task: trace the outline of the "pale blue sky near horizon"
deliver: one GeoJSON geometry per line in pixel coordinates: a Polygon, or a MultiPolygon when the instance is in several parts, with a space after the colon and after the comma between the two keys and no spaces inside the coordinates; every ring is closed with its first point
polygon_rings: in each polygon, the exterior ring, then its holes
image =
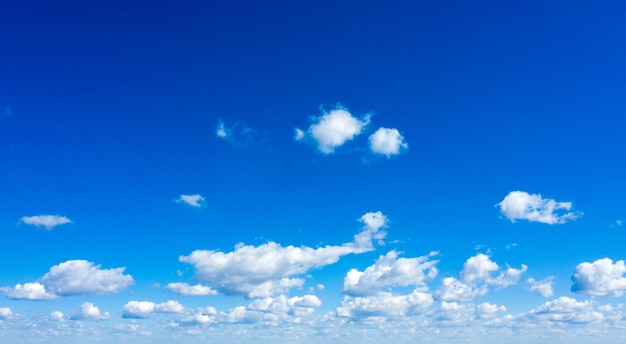
{"type": "Polygon", "coordinates": [[[268,342],[290,341],[290,330],[300,330],[300,342],[376,340],[405,343],[416,337],[391,337],[410,328],[425,340],[483,342],[487,335],[496,342],[525,332],[528,341],[565,339],[562,329],[570,329],[581,343],[596,331],[610,341],[624,328],[625,252],[626,134],[626,4],[616,1],[512,1],[282,2],[208,1],[129,3],[39,2],[4,1],[0,14],[0,229],[5,239],[0,256],[0,335],[11,342],[42,339],[62,343],[102,340],[202,342],[213,335],[225,342],[261,338],[268,342]],[[444,327],[450,337],[437,337],[444,327]]]}

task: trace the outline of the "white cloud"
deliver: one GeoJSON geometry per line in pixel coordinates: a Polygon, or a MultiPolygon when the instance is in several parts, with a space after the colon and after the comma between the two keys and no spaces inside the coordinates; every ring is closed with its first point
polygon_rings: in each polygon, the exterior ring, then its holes
{"type": "Polygon", "coordinates": [[[626,290],[626,279],[623,274],[626,273],[626,266],[623,260],[615,262],[608,258],[596,260],[594,263],[584,262],[578,265],[572,278],[574,283],[571,288],[571,291],[581,293],[600,296],[607,295],[618,297],[623,295],[626,290]]]}
{"type": "Polygon", "coordinates": [[[501,213],[512,222],[522,219],[533,222],[537,222],[549,224],[562,224],[582,216],[582,212],[575,212],[571,211],[572,207],[572,202],[558,202],[553,199],[545,199],[539,194],[531,194],[521,191],[512,191],[499,203],[497,204],[500,208],[501,213]]]}
{"type": "Polygon", "coordinates": [[[345,317],[359,317],[382,316],[409,316],[421,313],[429,307],[433,302],[433,298],[431,294],[422,292],[415,290],[411,294],[405,295],[398,295],[388,292],[379,292],[378,294],[364,297],[352,297],[346,296],[342,302],[341,306],[336,310],[338,316],[345,317]]]}
{"type": "Polygon", "coordinates": [[[486,318],[490,318],[494,317],[497,313],[506,311],[506,307],[504,306],[500,306],[496,305],[485,302],[476,307],[476,312],[478,317],[481,318],[485,319],[486,318]]]}
{"type": "Polygon", "coordinates": [[[18,284],[13,288],[5,287],[0,289],[5,295],[8,299],[16,299],[39,300],[49,300],[53,299],[57,297],[55,294],[47,292],[44,286],[37,282],[32,283],[18,284]]]}
{"type": "Polygon", "coordinates": [[[63,313],[59,311],[53,311],[47,318],[48,320],[56,322],[63,322],[65,321],[65,317],[63,313]]]}
{"type": "Polygon", "coordinates": [[[16,317],[14,313],[12,312],[10,308],[4,307],[0,307],[0,320],[8,320],[13,319],[16,317]]]}
{"type": "Polygon", "coordinates": [[[41,283],[45,286],[46,290],[60,296],[75,295],[106,294],[116,293],[135,283],[132,276],[123,274],[125,267],[109,269],[101,269],[101,266],[85,260],[69,260],[65,262],[51,267],[49,272],[44,275],[41,279],[41,283]]]}
{"type": "Polygon", "coordinates": [[[537,281],[533,278],[529,278],[526,282],[530,285],[529,290],[535,292],[541,296],[546,298],[554,296],[553,285],[554,276],[550,276],[541,280],[537,281]]]}
{"type": "Polygon", "coordinates": [[[322,153],[327,154],[333,153],[335,149],[352,139],[361,133],[363,129],[369,122],[369,114],[361,119],[354,117],[346,108],[338,107],[324,114],[320,117],[314,119],[314,123],[309,127],[306,133],[301,130],[296,128],[295,140],[302,140],[306,137],[312,138],[317,144],[318,148],[322,153]]]}
{"type": "Polygon", "coordinates": [[[433,310],[428,313],[428,316],[440,324],[449,326],[452,325],[460,325],[469,323],[476,318],[476,308],[471,304],[452,302],[445,302],[441,302],[440,307],[433,310]]]}
{"type": "Polygon", "coordinates": [[[563,296],[555,300],[550,301],[539,307],[530,311],[526,316],[535,318],[544,321],[553,322],[584,323],[598,321],[603,319],[603,315],[593,309],[593,302],[589,300],[585,301],[578,301],[568,297],[563,296]]]}
{"type": "Polygon", "coordinates": [[[226,138],[229,134],[226,127],[225,126],[224,122],[218,122],[218,125],[216,129],[216,136],[219,138],[226,138]]]}
{"type": "Polygon", "coordinates": [[[383,256],[381,255],[374,265],[369,266],[363,272],[353,268],[347,273],[344,279],[344,292],[349,295],[354,296],[362,296],[375,294],[382,288],[389,286],[424,286],[425,282],[432,279],[436,276],[438,271],[435,266],[439,261],[430,261],[429,256],[425,256],[414,258],[398,258],[398,254],[394,249],[383,256]]]}
{"type": "Polygon", "coordinates": [[[202,207],[202,204],[199,202],[203,202],[205,200],[204,197],[199,194],[189,195],[183,195],[181,194],[177,200],[176,198],[176,202],[181,203],[183,203],[193,207],[202,207]]]}
{"type": "Polygon", "coordinates": [[[401,150],[408,149],[408,144],[404,140],[404,138],[397,129],[382,128],[382,127],[369,137],[370,148],[372,152],[390,157],[392,155],[397,155],[401,153],[401,150]]]}
{"type": "Polygon", "coordinates": [[[94,304],[89,302],[84,302],[81,306],[80,310],[70,317],[71,320],[105,320],[109,318],[109,312],[101,313],[98,307],[94,306],[94,304]]]}
{"type": "Polygon", "coordinates": [[[184,296],[197,296],[216,295],[217,291],[207,286],[204,286],[199,284],[191,286],[186,283],[177,282],[175,283],[169,283],[165,288],[179,295],[184,296]]]}
{"type": "Polygon", "coordinates": [[[371,251],[373,247],[371,240],[384,237],[379,230],[386,222],[386,218],[381,212],[365,214],[361,219],[366,225],[362,232],[356,235],[354,243],[347,243],[340,246],[328,245],[320,248],[285,246],[272,242],[257,246],[237,244],[234,251],[226,253],[210,250],[197,250],[186,256],[178,257],[181,262],[192,264],[195,268],[197,278],[214,289],[226,294],[240,294],[250,297],[268,297],[285,292],[294,287],[299,287],[304,284],[304,280],[298,276],[302,276],[312,269],[319,268],[336,262],[344,255],[361,253],[371,251]]]}
{"type": "Polygon", "coordinates": [[[170,300],[163,303],[158,304],[148,301],[130,301],[123,306],[123,317],[128,318],[146,318],[150,317],[154,313],[181,313],[184,311],[184,307],[177,301],[170,300]]]}
{"type": "Polygon", "coordinates": [[[65,224],[72,223],[70,219],[64,216],[56,215],[39,215],[35,216],[26,216],[21,218],[20,221],[26,224],[33,225],[37,227],[43,227],[48,230],[51,230],[53,227],[65,224]]]}
{"type": "Polygon", "coordinates": [[[516,284],[523,273],[527,270],[527,266],[523,264],[520,269],[516,269],[509,266],[503,271],[496,275],[493,274],[500,271],[500,267],[485,254],[480,253],[475,256],[469,258],[464,264],[463,270],[460,273],[460,280],[453,277],[444,278],[439,288],[434,294],[437,300],[446,301],[469,301],[477,297],[484,296],[488,291],[488,286],[494,286],[500,289],[516,284]]]}

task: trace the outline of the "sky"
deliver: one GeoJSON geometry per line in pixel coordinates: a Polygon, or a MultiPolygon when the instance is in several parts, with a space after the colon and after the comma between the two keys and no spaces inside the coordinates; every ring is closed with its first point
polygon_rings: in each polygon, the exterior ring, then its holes
{"type": "Polygon", "coordinates": [[[619,1],[262,1],[109,2],[5,0],[0,13],[0,336],[2,343],[330,343],[555,343],[622,343],[626,338],[626,250],[626,160],[626,3],[619,1]]]}

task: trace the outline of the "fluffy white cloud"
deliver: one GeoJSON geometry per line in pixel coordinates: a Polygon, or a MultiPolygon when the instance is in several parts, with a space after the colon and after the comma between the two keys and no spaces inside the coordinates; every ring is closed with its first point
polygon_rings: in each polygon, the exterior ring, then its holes
{"type": "Polygon", "coordinates": [[[148,301],[130,301],[123,306],[123,317],[130,318],[146,318],[150,317],[154,313],[180,313],[184,311],[184,307],[177,301],[170,300],[163,303],[158,304],[148,301]]]}
{"type": "Polygon", "coordinates": [[[65,321],[65,317],[63,313],[59,311],[54,311],[46,318],[50,321],[57,322],[63,322],[65,321]]]}
{"type": "Polygon", "coordinates": [[[105,320],[109,318],[109,312],[102,313],[94,304],[89,302],[86,302],[81,305],[80,311],[79,309],[75,314],[70,317],[71,320],[105,320]]]}
{"type": "Polygon", "coordinates": [[[16,317],[14,313],[12,312],[10,308],[4,307],[0,307],[0,320],[8,320],[13,319],[16,317]]]}
{"type": "Polygon", "coordinates": [[[440,286],[434,295],[438,300],[445,301],[469,301],[477,297],[484,296],[488,291],[488,286],[494,286],[501,289],[511,285],[517,284],[520,277],[527,270],[527,266],[523,264],[520,269],[514,269],[509,266],[503,271],[496,275],[493,274],[502,269],[485,254],[480,253],[475,256],[469,258],[464,264],[463,270],[460,273],[460,280],[453,277],[444,278],[440,286]]]}
{"type": "Polygon", "coordinates": [[[14,288],[10,288],[6,287],[0,289],[5,295],[8,299],[16,299],[39,300],[50,300],[58,297],[54,294],[46,291],[45,286],[37,282],[33,283],[17,284],[14,288]]]}
{"type": "Polygon", "coordinates": [[[408,148],[408,144],[404,141],[404,137],[401,135],[397,129],[383,128],[381,127],[373,134],[369,138],[370,148],[372,152],[379,154],[385,155],[389,157],[393,155],[397,155],[401,153],[401,150],[408,148]]]}
{"type": "Polygon", "coordinates": [[[428,312],[428,316],[438,323],[449,326],[452,325],[460,325],[469,323],[476,318],[476,308],[471,304],[452,302],[441,302],[440,307],[428,312]]]}
{"type": "Polygon", "coordinates": [[[36,216],[26,216],[21,218],[20,221],[26,224],[33,225],[37,227],[43,227],[48,230],[51,230],[53,227],[73,222],[68,218],[64,216],[56,215],[38,215],[36,216]]]}
{"type": "Polygon", "coordinates": [[[574,283],[570,291],[592,295],[607,295],[619,297],[623,295],[626,290],[626,279],[623,274],[626,273],[626,266],[623,260],[615,262],[608,258],[596,260],[592,263],[584,262],[578,265],[572,278],[574,283]]]}
{"type": "Polygon", "coordinates": [[[425,256],[414,258],[398,258],[398,254],[394,249],[385,255],[379,257],[375,264],[368,267],[363,271],[352,269],[347,273],[344,279],[344,292],[349,295],[358,296],[372,295],[378,292],[382,288],[389,286],[423,286],[426,281],[431,280],[436,276],[438,271],[435,266],[439,262],[429,260],[429,256],[425,256]]]}
{"type": "Polygon", "coordinates": [[[320,151],[325,154],[333,153],[335,149],[352,139],[361,133],[363,129],[369,122],[369,115],[361,119],[355,117],[346,109],[339,107],[324,114],[320,117],[315,119],[313,124],[309,127],[306,133],[301,130],[296,128],[295,140],[302,140],[308,137],[312,138],[317,144],[320,151]]]}
{"type": "Polygon", "coordinates": [[[201,202],[205,200],[204,197],[199,194],[189,195],[183,195],[181,194],[177,200],[176,198],[176,202],[186,204],[193,207],[202,207],[202,206],[201,202]]]}
{"type": "Polygon", "coordinates": [[[546,298],[554,296],[553,287],[553,281],[555,277],[551,276],[538,281],[533,278],[529,278],[526,282],[530,285],[529,290],[535,292],[541,296],[546,298]]]}
{"type": "Polygon", "coordinates": [[[490,318],[494,317],[497,313],[506,311],[506,307],[504,306],[500,306],[496,305],[485,302],[475,307],[476,311],[477,317],[485,319],[486,318],[490,318]]]}
{"type": "Polygon", "coordinates": [[[338,316],[347,317],[393,316],[391,317],[404,316],[409,316],[421,313],[429,307],[433,302],[433,298],[431,294],[422,292],[415,290],[411,294],[405,295],[398,295],[388,292],[379,292],[378,294],[364,297],[352,297],[346,296],[342,302],[341,306],[336,310],[338,316]]]}
{"type": "Polygon", "coordinates": [[[101,266],[85,260],[70,260],[63,263],[51,267],[49,272],[44,275],[40,281],[45,287],[47,291],[60,296],[92,294],[107,294],[116,293],[135,283],[131,275],[124,275],[125,267],[109,269],[101,269],[101,266]]]}
{"type": "Polygon", "coordinates": [[[234,251],[226,253],[212,250],[197,250],[186,256],[178,257],[181,262],[192,264],[195,268],[197,278],[214,289],[226,294],[240,294],[250,297],[267,297],[286,292],[290,288],[302,286],[304,282],[303,278],[293,277],[305,275],[309,270],[322,267],[337,262],[343,255],[363,253],[373,249],[372,240],[377,238],[382,239],[384,235],[380,230],[386,223],[386,218],[381,212],[365,214],[361,219],[365,224],[363,231],[355,236],[355,242],[336,246],[329,245],[320,248],[285,246],[272,242],[257,246],[238,244],[234,251]]]}
{"type": "Polygon", "coordinates": [[[198,284],[192,286],[186,283],[177,282],[175,283],[169,283],[165,288],[179,295],[184,296],[197,296],[216,295],[217,291],[209,287],[198,284]]]}
{"type": "Polygon", "coordinates": [[[539,194],[531,194],[521,191],[512,191],[499,203],[497,204],[500,208],[501,213],[512,222],[522,219],[533,222],[537,222],[549,224],[562,224],[582,216],[582,212],[575,212],[571,211],[572,207],[572,202],[558,202],[553,199],[545,199],[539,194]]]}

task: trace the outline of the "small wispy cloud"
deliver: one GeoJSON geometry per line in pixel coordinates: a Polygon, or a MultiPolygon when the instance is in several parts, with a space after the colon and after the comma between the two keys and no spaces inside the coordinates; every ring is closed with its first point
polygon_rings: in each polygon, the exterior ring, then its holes
{"type": "Polygon", "coordinates": [[[43,227],[48,230],[50,230],[54,227],[65,224],[72,223],[70,219],[64,216],[56,215],[38,215],[34,216],[26,216],[21,218],[20,221],[23,223],[36,226],[37,227],[43,227]]]}
{"type": "Polygon", "coordinates": [[[524,220],[549,224],[563,224],[581,217],[584,213],[572,211],[572,202],[560,202],[553,199],[544,198],[539,194],[532,194],[522,191],[512,191],[499,203],[495,206],[499,206],[501,213],[512,222],[519,220],[524,220]]]}
{"type": "Polygon", "coordinates": [[[199,194],[189,195],[183,195],[181,194],[176,200],[177,204],[178,203],[186,204],[193,207],[202,207],[202,203],[205,199],[204,197],[199,194]]]}
{"type": "Polygon", "coordinates": [[[255,142],[257,138],[257,132],[253,129],[249,127],[243,122],[237,120],[232,126],[227,126],[224,121],[220,120],[217,125],[215,131],[216,138],[225,141],[230,144],[234,147],[239,148],[244,148],[255,142]]]}

